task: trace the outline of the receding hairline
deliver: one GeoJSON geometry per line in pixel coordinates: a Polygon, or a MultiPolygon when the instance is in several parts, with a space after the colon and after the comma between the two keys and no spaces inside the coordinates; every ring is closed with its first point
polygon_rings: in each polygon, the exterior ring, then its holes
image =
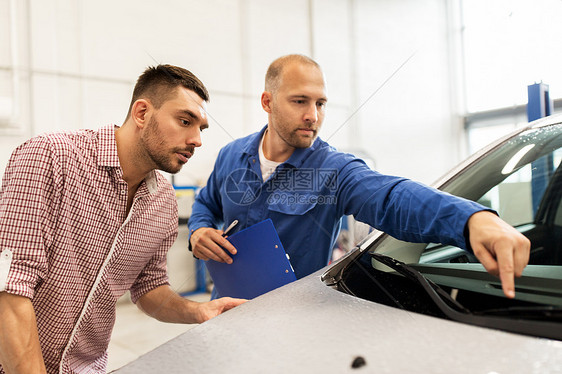
{"type": "Polygon", "coordinates": [[[297,54],[291,54],[280,57],[275,60],[270,64],[266,73],[265,82],[265,90],[273,93],[277,91],[279,87],[282,74],[285,68],[289,65],[296,63],[303,65],[307,65],[312,66],[316,68],[321,72],[322,70],[319,64],[308,56],[297,54]]]}

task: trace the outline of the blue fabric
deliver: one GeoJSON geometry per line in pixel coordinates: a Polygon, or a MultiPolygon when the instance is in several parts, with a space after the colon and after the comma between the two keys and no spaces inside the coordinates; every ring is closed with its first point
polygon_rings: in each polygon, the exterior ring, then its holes
{"type": "Polygon", "coordinates": [[[349,215],[399,239],[412,242],[438,242],[467,248],[464,232],[465,225],[472,214],[486,208],[471,201],[459,198],[404,178],[384,175],[372,170],[361,160],[352,155],[339,152],[318,137],[310,148],[297,149],[287,161],[281,164],[267,181],[262,180],[259,162],[258,149],[265,127],[261,131],[232,142],[221,150],[207,184],[197,195],[188,224],[190,233],[202,227],[224,228],[237,218],[239,222],[233,233],[268,218],[272,219],[284,247],[289,255],[297,277],[301,278],[327,265],[331,257],[331,253],[340,229],[342,216],[349,215]]]}

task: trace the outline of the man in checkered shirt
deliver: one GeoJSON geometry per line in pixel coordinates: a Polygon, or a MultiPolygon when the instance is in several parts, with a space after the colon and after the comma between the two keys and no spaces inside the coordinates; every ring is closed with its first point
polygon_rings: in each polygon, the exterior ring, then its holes
{"type": "Polygon", "coordinates": [[[173,188],[156,169],[177,173],[201,144],[200,131],[209,127],[205,110],[209,95],[203,84],[190,71],[170,65],[160,65],[146,70],[138,79],[125,123],[120,127],[111,125],[95,131],[87,130],[38,136],[29,140],[14,151],[5,172],[0,193],[0,363],[6,373],[103,373],[106,369],[108,344],[115,319],[115,302],[129,289],[133,301],[146,313],[161,321],[180,323],[200,323],[240,304],[243,300],[225,298],[199,304],[180,297],[169,286],[166,270],[166,254],[177,236],[178,214],[173,188]]]}

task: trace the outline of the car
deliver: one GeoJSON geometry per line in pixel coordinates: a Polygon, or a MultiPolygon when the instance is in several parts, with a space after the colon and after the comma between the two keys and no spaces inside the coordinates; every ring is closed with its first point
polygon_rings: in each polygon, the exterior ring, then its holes
{"type": "Polygon", "coordinates": [[[551,116],[534,122],[495,142],[471,157],[434,184],[436,188],[480,203],[499,213],[501,217],[531,240],[530,261],[521,278],[516,278],[516,295],[514,299],[504,297],[499,279],[488,274],[471,253],[453,246],[436,243],[406,243],[375,230],[344,257],[313,274],[260,296],[188,331],[118,370],[120,374],[141,372],[184,373],[344,373],[365,372],[390,373],[562,373],[562,116],[551,116]]]}

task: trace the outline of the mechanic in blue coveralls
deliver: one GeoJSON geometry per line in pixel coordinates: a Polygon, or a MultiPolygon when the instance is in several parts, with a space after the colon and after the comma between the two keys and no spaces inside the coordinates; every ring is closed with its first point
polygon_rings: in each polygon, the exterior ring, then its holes
{"type": "Polygon", "coordinates": [[[285,250],[289,255],[297,278],[301,278],[327,265],[340,228],[342,215],[353,215],[356,220],[366,223],[399,239],[412,242],[438,242],[471,250],[489,272],[500,277],[505,296],[514,298],[514,276],[520,276],[529,259],[530,242],[511,226],[477,203],[449,195],[408,179],[380,174],[352,155],[339,152],[317,136],[324,119],[327,98],[325,80],[319,64],[307,57],[300,55],[289,55],[278,58],[271,64],[266,74],[265,89],[261,97],[262,108],[268,113],[268,123],[261,131],[232,142],[221,150],[207,184],[196,197],[188,225],[190,232],[190,247],[197,258],[231,263],[236,250],[223,236],[222,228],[237,219],[236,232],[271,217],[285,250]]]}

